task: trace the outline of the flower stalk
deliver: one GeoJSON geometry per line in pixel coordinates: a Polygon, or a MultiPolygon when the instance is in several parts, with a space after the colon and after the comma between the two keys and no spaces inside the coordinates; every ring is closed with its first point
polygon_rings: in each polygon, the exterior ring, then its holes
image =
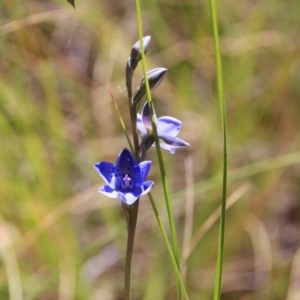
{"type": "MultiPolygon", "coordinates": [[[[122,203],[123,209],[126,215],[128,216],[127,221],[127,244],[125,264],[125,300],[131,300],[131,278],[132,260],[134,243],[136,227],[138,215],[139,201],[139,197],[136,202],[131,206],[122,203]]],[[[132,79],[133,73],[137,65],[141,58],[140,40],[132,47],[131,55],[126,65],[126,85],[128,97],[128,101],[134,145],[135,155],[136,159],[138,159],[139,146],[138,139],[137,131],[136,114],[136,107],[133,103],[132,92],[132,79]]],[[[151,39],[149,35],[142,40],[143,45],[142,47],[145,54],[147,52],[151,39]]]]}
{"type": "Polygon", "coordinates": [[[125,213],[128,214],[127,233],[128,231],[127,238],[127,247],[126,251],[125,268],[125,300],[130,300],[131,298],[131,279],[132,259],[133,251],[135,235],[137,221],[139,204],[139,198],[133,205],[129,206],[123,203],[122,204],[125,213]]]}

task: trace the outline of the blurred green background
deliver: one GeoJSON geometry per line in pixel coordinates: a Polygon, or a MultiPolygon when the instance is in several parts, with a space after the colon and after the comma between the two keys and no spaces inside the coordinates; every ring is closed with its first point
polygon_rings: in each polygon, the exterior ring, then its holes
{"type": "MultiPolygon", "coordinates": [[[[131,47],[138,39],[134,0],[77,1],[75,11],[66,1],[2,0],[0,4],[0,255],[0,299],[30,299],[53,300],[90,299],[123,300],[123,275],[126,244],[126,225],[119,200],[106,198],[96,191],[104,183],[92,167],[94,163],[101,160],[114,162],[117,154],[126,144],[107,86],[111,88],[126,124],[129,128],[124,71],[131,47]]],[[[217,1],[218,8],[228,125],[229,159],[228,208],[222,299],[250,299],[293,300],[300,299],[300,151],[300,116],[300,2],[272,0],[246,1],[217,1]]],[[[222,138],[219,105],[217,100],[216,77],[209,5],[207,1],[185,0],[142,1],[144,33],[153,37],[147,56],[147,68],[166,67],[168,71],[161,86],[152,93],[158,116],[171,115],[183,121],[180,137],[189,142],[191,147],[179,150],[173,155],[163,152],[171,191],[182,258],[182,271],[190,299],[212,299],[218,240],[218,208],[221,202],[222,138]]],[[[141,199],[133,261],[133,299],[176,299],[176,279],[147,196],[141,199]]],[[[148,155],[154,162],[149,178],[155,181],[153,195],[164,222],[168,224],[156,156],[153,149],[148,155]]],[[[135,73],[134,88],[138,85],[142,76],[140,65],[135,73]]]]}

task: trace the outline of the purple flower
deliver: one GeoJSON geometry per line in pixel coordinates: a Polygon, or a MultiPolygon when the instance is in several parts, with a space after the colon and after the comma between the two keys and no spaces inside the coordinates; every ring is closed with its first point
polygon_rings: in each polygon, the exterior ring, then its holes
{"type": "MultiPolygon", "coordinates": [[[[171,153],[174,153],[176,148],[179,148],[189,146],[189,144],[181,139],[177,138],[177,136],[181,128],[181,121],[172,117],[166,116],[155,119],[156,123],[158,138],[159,138],[161,147],[167,150],[171,153]]],[[[141,132],[142,137],[144,140],[147,136],[152,135],[152,127],[150,111],[148,102],[146,102],[144,106],[142,111],[142,115],[137,114],[137,127],[141,132]]]]}
{"type": "Polygon", "coordinates": [[[111,198],[119,198],[128,205],[132,205],[141,195],[148,193],[151,189],[154,183],[153,181],[145,181],[151,166],[151,161],[144,161],[138,164],[129,150],[125,148],[119,154],[115,165],[108,162],[98,162],[93,166],[105,182],[106,185],[98,189],[99,192],[111,198]]]}

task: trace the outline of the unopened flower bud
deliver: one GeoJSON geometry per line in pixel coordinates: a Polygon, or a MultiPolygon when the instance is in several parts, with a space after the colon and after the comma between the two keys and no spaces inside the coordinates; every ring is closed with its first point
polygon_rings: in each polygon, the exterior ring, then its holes
{"type": "MultiPolygon", "coordinates": [[[[130,61],[130,65],[133,71],[136,67],[138,63],[141,59],[141,47],[140,40],[133,45],[131,52],[130,61]]],[[[150,36],[147,36],[143,38],[144,52],[146,54],[150,44],[151,38],[150,36]]]]}
{"type": "MultiPolygon", "coordinates": [[[[152,69],[147,72],[147,75],[149,83],[150,89],[154,90],[155,89],[160,85],[164,77],[167,70],[166,68],[154,68],[156,69],[152,69]]],[[[145,80],[143,77],[140,87],[145,86],[145,80]]]]}
{"type": "MultiPolygon", "coordinates": [[[[152,69],[147,72],[147,76],[150,88],[152,90],[156,89],[161,83],[164,77],[167,70],[166,68],[154,68],[156,69],[152,69]]],[[[143,78],[140,85],[135,92],[133,99],[134,104],[135,103],[138,103],[145,94],[146,93],[145,80],[144,78],[143,78]]]]}

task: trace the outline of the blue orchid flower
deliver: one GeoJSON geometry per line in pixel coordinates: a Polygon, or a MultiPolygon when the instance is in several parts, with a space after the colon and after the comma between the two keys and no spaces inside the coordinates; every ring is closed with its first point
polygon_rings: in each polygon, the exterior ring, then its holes
{"type": "Polygon", "coordinates": [[[151,166],[151,161],[145,161],[138,163],[129,150],[125,148],[119,154],[115,165],[109,162],[98,162],[93,166],[105,182],[106,185],[98,189],[99,192],[111,198],[118,198],[128,205],[132,205],[142,195],[148,193],[151,189],[154,183],[153,181],[145,181],[151,166]]]}
{"type": "MultiPolygon", "coordinates": [[[[175,118],[167,116],[156,118],[156,125],[158,137],[160,141],[160,146],[168,151],[173,154],[176,148],[180,148],[185,147],[190,145],[183,140],[176,137],[180,131],[181,127],[181,121],[175,118]]],[[[140,129],[141,135],[143,140],[150,135],[152,135],[152,127],[150,111],[148,102],[146,102],[144,106],[142,111],[142,115],[137,114],[137,127],[139,131],[140,129]]]]}

